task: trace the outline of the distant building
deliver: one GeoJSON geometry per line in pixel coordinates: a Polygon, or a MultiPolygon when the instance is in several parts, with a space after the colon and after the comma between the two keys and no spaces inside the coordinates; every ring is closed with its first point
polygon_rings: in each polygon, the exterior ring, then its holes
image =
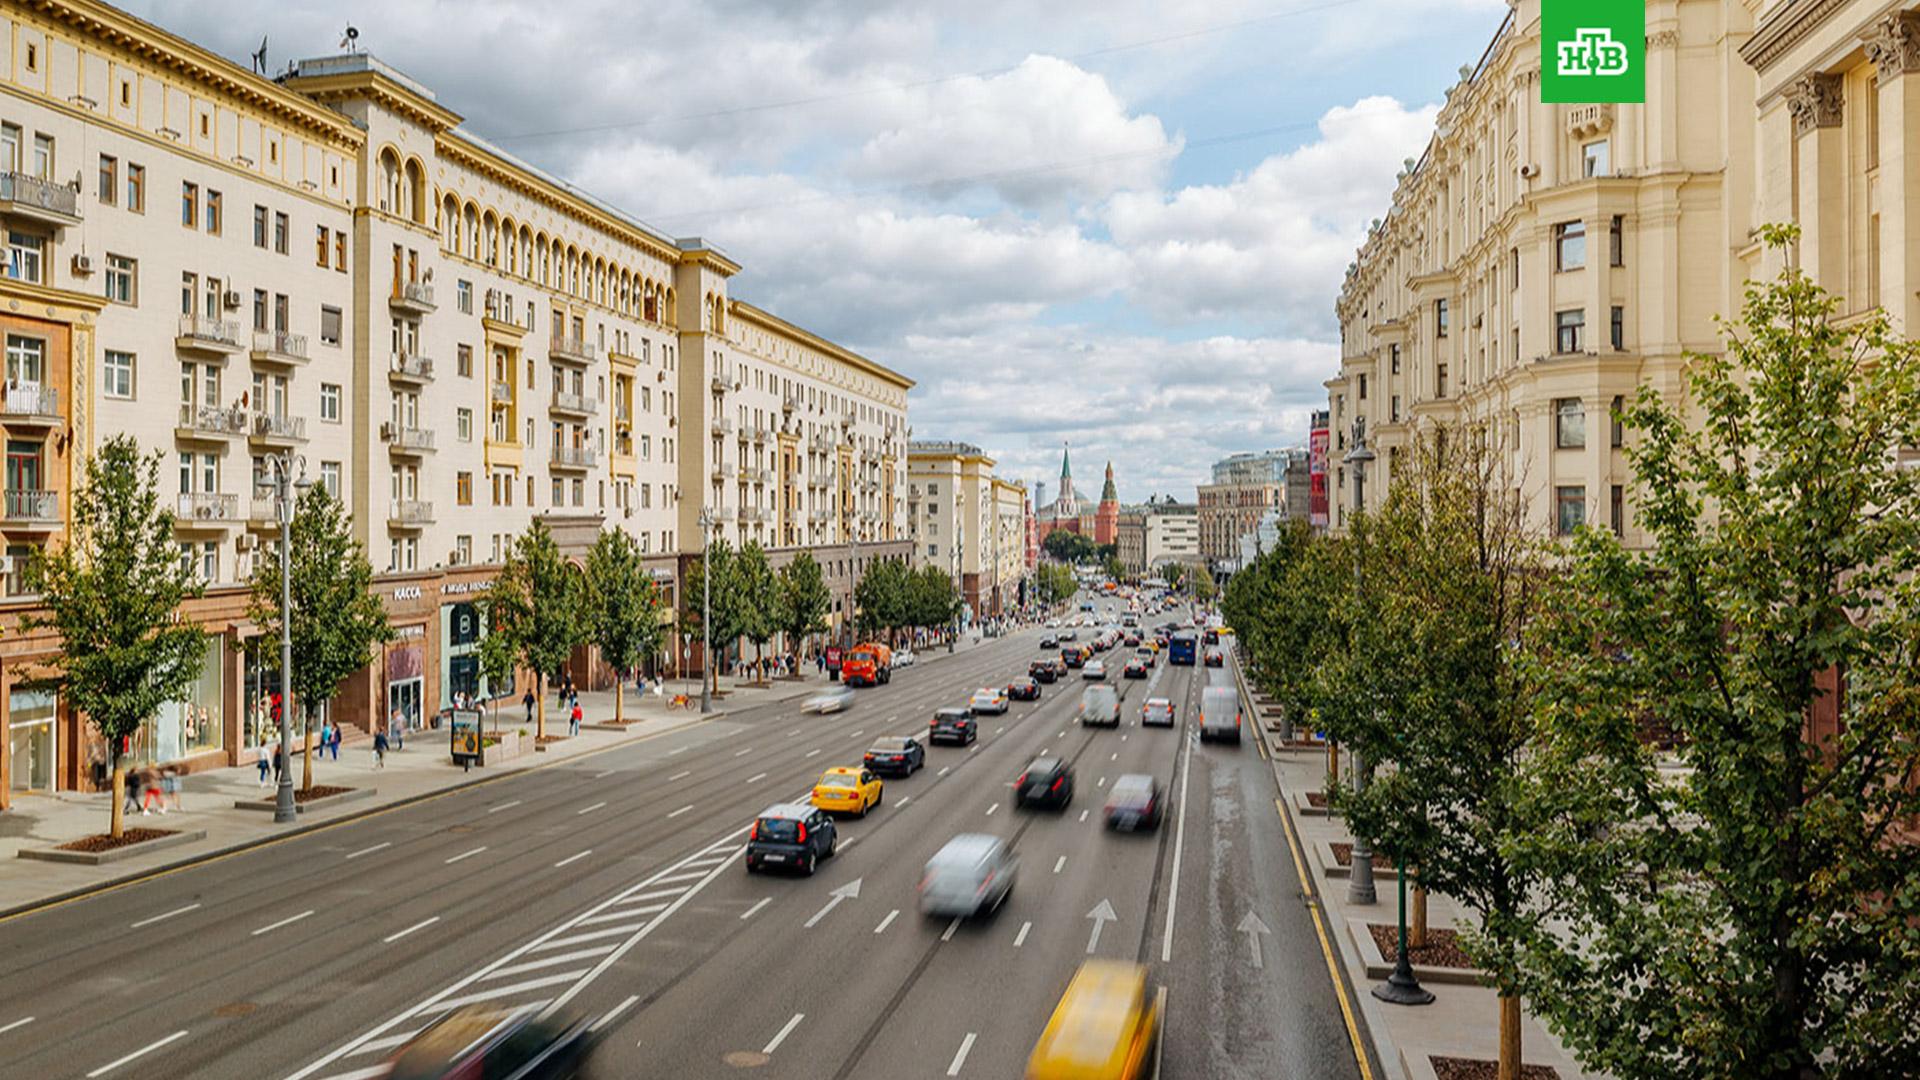
{"type": "Polygon", "coordinates": [[[997,615],[1018,603],[1026,574],[1027,538],[1027,503],[1024,485],[992,475],[995,460],[976,444],[951,441],[914,440],[908,444],[908,518],[914,567],[937,566],[950,574],[974,617],[997,615]]]}
{"type": "Polygon", "coordinates": [[[1238,560],[1240,538],[1256,527],[1264,513],[1274,509],[1289,517],[1309,518],[1311,502],[1311,482],[1308,450],[1301,448],[1288,448],[1255,453],[1238,453],[1213,464],[1211,483],[1198,486],[1197,512],[1200,556],[1214,565],[1226,565],[1238,560]]]}

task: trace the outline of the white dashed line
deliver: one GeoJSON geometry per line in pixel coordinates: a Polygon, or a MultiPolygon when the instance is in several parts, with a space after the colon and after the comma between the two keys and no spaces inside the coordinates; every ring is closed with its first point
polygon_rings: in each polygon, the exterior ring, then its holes
{"type": "Polygon", "coordinates": [[[763,1049],[762,1054],[767,1055],[772,1055],[793,1030],[797,1027],[805,1015],[797,1012],[779,1031],[763,1049]]]}
{"type": "Polygon", "coordinates": [[[1066,856],[1062,855],[1057,858],[1056,864],[1053,869],[1053,873],[1058,874],[1062,872],[1066,863],[1066,856]]]}
{"type": "Polygon", "coordinates": [[[0,1025],[0,1035],[33,1022],[37,1018],[30,1016],[12,1022],[5,1025],[0,1025]]]}
{"type": "Polygon", "coordinates": [[[959,917],[955,917],[950,922],[946,929],[940,937],[943,942],[950,941],[959,927],[962,921],[959,917]]]}
{"type": "Polygon", "coordinates": [[[1100,787],[1104,787],[1107,779],[1107,778],[1103,776],[1098,779],[1097,786],[1100,787]]]}
{"type": "Polygon", "coordinates": [[[762,772],[751,777],[745,782],[750,784],[757,782],[765,778],[769,774],[762,772]]]}
{"type": "Polygon", "coordinates": [[[743,921],[749,919],[772,902],[773,897],[768,896],[755,903],[747,911],[743,912],[739,918],[743,921]]]}
{"type": "Polygon", "coordinates": [[[986,811],[987,816],[991,816],[997,809],[999,804],[997,803],[989,806],[986,811]]]}
{"type": "Polygon", "coordinates": [[[186,1036],[189,1031],[182,1029],[151,1044],[113,1061],[86,1074],[89,1079],[96,1078],[136,1059],[186,1036]]]}
{"type": "Polygon", "coordinates": [[[1088,818],[1090,811],[1086,810],[1083,810],[1079,818],[1079,822],[1085,822],[1088,818]]]}
{"type": "Polygon", "coordinates": [[[864,734],[864,729],[859,729],[852,732],[849,737],[852,738],[858,738],[864,734]]]}
{"type": "Polygon", "coordinates": [[[440,916],[434,916],[382,939],[384,944],[390,944],[415,932],[440,921],[440,916]]]}
{"type": "Polygon", "coordinates": [[[954,1077],[959,1075],[964,1065],[968,1055],[976,1039],[976,1033],[968,1032],[959,1047],[946,1073],[947,1077],[954,1077]]]}
{"type": "Polygon", "coordinates": [[[668,752],[668,756],[673,756],[688,751],[691,747],[683,746],[668,752]]]}
{"type": "Polygon", "coordinates": [[[1117,761],[1117,751],[1110,756],[1110,761],[1117,761]]]}
{"type": "Polygon", "coordinates": [[[587,849],[559,861],[553,864],[554,868],[561,868],[586,857],[591,854],[591,849],[587,849]]]}
{"type": "Polygon", "coordinates": [[[490,807],[487,811],[488,814],[499,812],[522,804],[523,800],[516,799],[490,807]]]}
{"type": "Polygon", "coordinates": [[[670,783],[687,777],[691,775],[691,770],[684,770],[667,778],[670,783]]]}
{"type": "Polygon", "coordinates": [[[744,756],[752,751],[752,747],[745,747],[735,753],[733,756],[736,757],[744,756]]]}
{"type": "Polygon", "coordinates": [[[950,766],[943,766],[936,775],[938,777],[943,777],[950,772],[950,766]]]}
{"type": "Polygon", "coordinates": [[[588,1027],[589,1032],[597,1031],[612,1021],[628,1008],[639,1001],[637,994],[628,997],[622,1002],[588,1027]]]}
{"type": "Polygon", "coordinates": [[[689,812],[693,809],[693,805],[689,804],[674,811],[666,816],[670,819],[675,818],[689,812]]]}
{"type": "Polygon", "coordinates": [[[892,909],[875,928],[873,932],[875,934],[883,933],[894,921],[900,913],[899,909],[892,909]]]}
{"type": "MultiPolygon", "coordinates": [[[[196,903],[179,908],[133,923],[130,928],[137,929],[151,925],[179,915],[187,913],[202,907],[202,903],[196,903]]],[[[8,1028],[0,1028],[0,1032],[4,1032],[8,1028]]]]}
{"type": "Polygon", "coordinates": [[[577,816],[593,812],[606,806],[607,802],[603,801],[587,806],[575,812],[577,816]]]}
{"type": "Polygon", "coordinates": [[[345,856],[345,860],[351,860],[387,848],[391,846],[391,842],[384,842],[349,854],[345,856]]]}
{"type": "Polygon", "coordinates": [[[805,758],[811,758],[820,754],[823,750],[816,748],[804,755],[805,758]]]}
{"type": "Polygon", "coordinates": [[[313,915],[315,911],[309,910],[252,931],[250,936],[259,936],[302,920],[313,915]]]}
{"type": "Polygon", "coordinates": [[[445,864],[452,864],[481,853],[488,849],[483,845],[444,860],[445,864]]]}
{"type": "Polygon", "coordinates": [[[1029,922],[1024,921],[1014,940],[1013,944],[1015,948],[1021,947],[1026,939],[1033,923],[1029,922]]]}
{"type": "Polygon", "coordinates": [[[895,804],[897,808],[903,807],[911,801],[911,796],[904,796],[895,804]]]}

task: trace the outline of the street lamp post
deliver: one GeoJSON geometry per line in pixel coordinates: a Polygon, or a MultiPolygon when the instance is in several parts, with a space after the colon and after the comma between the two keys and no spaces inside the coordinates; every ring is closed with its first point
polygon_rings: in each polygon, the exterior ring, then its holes
{"type": "Polygon", "coordinates": [[[273,821],[278,825],[295,822],[297,816],[291,772],[292,654],[291,631],[290,564],[291,530],[295,510],[294,489],[304,490],[309,485],[304,473],[304,458],[288,454],[267,456],[266,460],[272,470],[276,496],[276,509],[280,527],[279,568],[281,590],[280,605],[280,687],[281,703],[279,723],[278,778],[273,821]],[[299,471],[298,480],[294,474],[297,466],[299,471]]]}
{"type": "Polygon", "coordinates": [[[698,519],[702,537],[702,563],[703,609],[702,625],[703,643],[701,697],[701,713],[706,714],[711,712],[710,688],[714,676],[713,659],[711,653],[711,585],[710,548],[712,518],[709,510],[703,508],[698,519]]]}
{"type": "MultiPolygon", "coordinates": [[[[1348,903],[1359,905],[1371,905],[1378,902],[1372,863],[1373,855],[1369,839],[1357,829],[1351,851],[1348,903]]],[[[1355,513],[1364,512],[1364,486],[1365,466],[1377,456],[1366,446],[1364,439],[1364,422],[1356,422],[1354,430],[1354,447],[1343,459],[1353,468],[1355,483],[1355,513]]],[[[1366,784],[1366,771],[1362,753],[1356,748],[1352,754],[1355,791],[1363,791],[1366,784]]],[[[1354,571],[1356,594],[1360,588],[1362,577],[1362,555],[1356,544],[1354,571]]]]}
{"type": "Polygon", "coordinates": [[[1404,861],[1395,860],[1398,895],[1398,941],[1395,967],[1385,982],[1372,988],[1371,992],[1374,997],[1388,1003],[1404,1005],[1423,1005],[1432,1003],[1436,997],[1421,985],[1412,970],[1407,948],[1407,876],[1404,861]]]}

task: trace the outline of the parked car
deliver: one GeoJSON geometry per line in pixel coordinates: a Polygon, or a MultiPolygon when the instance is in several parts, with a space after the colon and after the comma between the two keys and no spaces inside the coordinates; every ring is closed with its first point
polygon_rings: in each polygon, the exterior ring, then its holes
{"type": "Polygon", "coordinates": [[[1055,666],[1056,661],[1050,660],[1042,660],[1029,663],[1029,676],[1036,681],[1043,683],[1054,683],[1058,677],[1055,666]]]}
{"type": "Polygon", "coordinates": [[[1105,680],[1106,675],[1106,669],[1103,661],[1096,659],[1085,661],[1082,670],[1083,679],[1093,681],[1105,680]]]}
{"type": "Polygon", "coordinates": [[[962,707],[944,707],[937,710],[931,722],[928,737],[929,744],[948,742],[967,744],[977,740],[977,724],[971,711],[962,707]]]}
{"type": "Polygon", "coordinates": [[[806,699],[802,706],[802,713],[821,714],[836,713],[851,705],[854,699],[853,691],[844,685],[834,685],[806,699]]]}
{"type": "Polygon", "coordinates": [[[1176,711],[1172,702],[1166,698],[1150,698],[1143,704],[1140,722],[1142,726],[1159,726],[1174,727],[1176,723],[1176,711]]]}
{"type": "Polygon", "coordinates": [[[1101,684],[1085,686],[1078,707],[1078,719],[1083,726],[1119,726],[1119,697],[1113,686],[1101,684]]]}
{"type": "Polygon", "coordinates": [[[795,868],[810,876],[815,870],[819,860],[833,855],[837,844],[837,830],[832,817],[826,811],[808,804],[776,804],[763,811],[753,824],[745,854],[746,868],[751,872],[774,868],[795,868]]]}
{"type": "Polygon", "coordinates": [[[583,1075],[597,1040],[584,1020],[545,1019],[528,1010],[506,1012],[483,1004],[466,1006],[449,1013],[412,1037],[391,1058],[384,1076],[391,1080],[449,1080],[472,1077],[512,1077],[527,1080],[556,1080],[583,1075]]]}
{"type": "Polygon", "coordinates": [[[993,687],[981,687],[975,691],[970,700],[969,707],[976,716],[985,713],[1005,714],[1009,708],[1009,698],[1005,689],[993,687]]]}
{"type": "Polygon", "coordinates": [[[1105,810],[1105,820],[1108,827],[1122,831],[1159,828],[1163,811],[1160,786],[1154,776],[1146,774],[1124,774],[1116,779],[1109,789],[1105,810]]]}
{"type": "Polygon", "coordinates": [[[1038,805],[1063,810],[1071,801],[1073,793],[1073,775],[1070,765],[1062,758],[1043,756],[1032,761],[1015,782],[1015,804],[1017,808],[1038,805]]]}
{"type": "Polygon", "coordinates": [[[925,765],[925,748],[918,740],[910,736],[888,736],[876,740],[864,754],[863,763],[870,770],[878,774],[895,774],[906,776],[925,765]]]}
{"type": "Polygon", "coordinates": [[[1018,858],[1002,838],[985,834],[961,834],[948,842],[928,861],[918,886],[919,906],[924,914],[941,917],[969,917],[998,910],[1012,890],[1017,874],[1018,858]]]}
{"type": "Polygon", "coordinates": [[[1024,678],[1011,681],[1005,690],[1009,699],[1027,701],[1038,701],[1041,695],[1040,686],[1033,678],[1024,678]]]}

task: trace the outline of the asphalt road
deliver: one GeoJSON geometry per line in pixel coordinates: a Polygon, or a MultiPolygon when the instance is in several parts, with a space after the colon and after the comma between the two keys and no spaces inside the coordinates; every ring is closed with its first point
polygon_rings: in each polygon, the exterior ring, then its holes
{"type": "Polygon", "coordinates": [[[600,1076],[1016,1077],[1073,970],[1091,954],[1146,962],[1169,992],[1163,1077],[1358,1077],[1358,1072],[1276,811],[1274,779],[1254,746],[1198,745],[1189,726],[1207,670],[1157,665],[1149,682],[1121,680],[1123,726],[1117,731],[1075,726],[1078,673],[1000,717],[982,717],[975,747],[929,747],[927,769],[886,784],[884,805],[841,826],[840,852],[813,879],[745,873],[739,857],[748,824],[765,805],[801,798],[824,767],[854,763],[879,734],[923,734],[932,710],[1024,672],[1040,633],[1032,630],[898,673],[891,685],[859,691],[853,709],[832,717],[800,717],[794,703],[759,708],[288,840],[0,924],[0,1073],[23,1076],[376,1077],[384,1055],[442,1012],[463,1003],[549,1008],[601,1022],[600,1076]],[[1015,892],[996,916],[960,923],[921,917],[914,890],[927,857],[962,831],[1006,836],[1022,859],[1015,892]],[[1100,821],[1107,784],[1130,771],[1157,774],[1174,804],[1158,832],[1113,834],[1100,821]],[[1039,752],[1068,755],[1076,771],[1076,799],[1066,812],[1016,811],[1008,785],[1039,752]],[[1181,727],[1141,729],[1138,704],[1151,694],[1179,702],[1181,727]]]}

